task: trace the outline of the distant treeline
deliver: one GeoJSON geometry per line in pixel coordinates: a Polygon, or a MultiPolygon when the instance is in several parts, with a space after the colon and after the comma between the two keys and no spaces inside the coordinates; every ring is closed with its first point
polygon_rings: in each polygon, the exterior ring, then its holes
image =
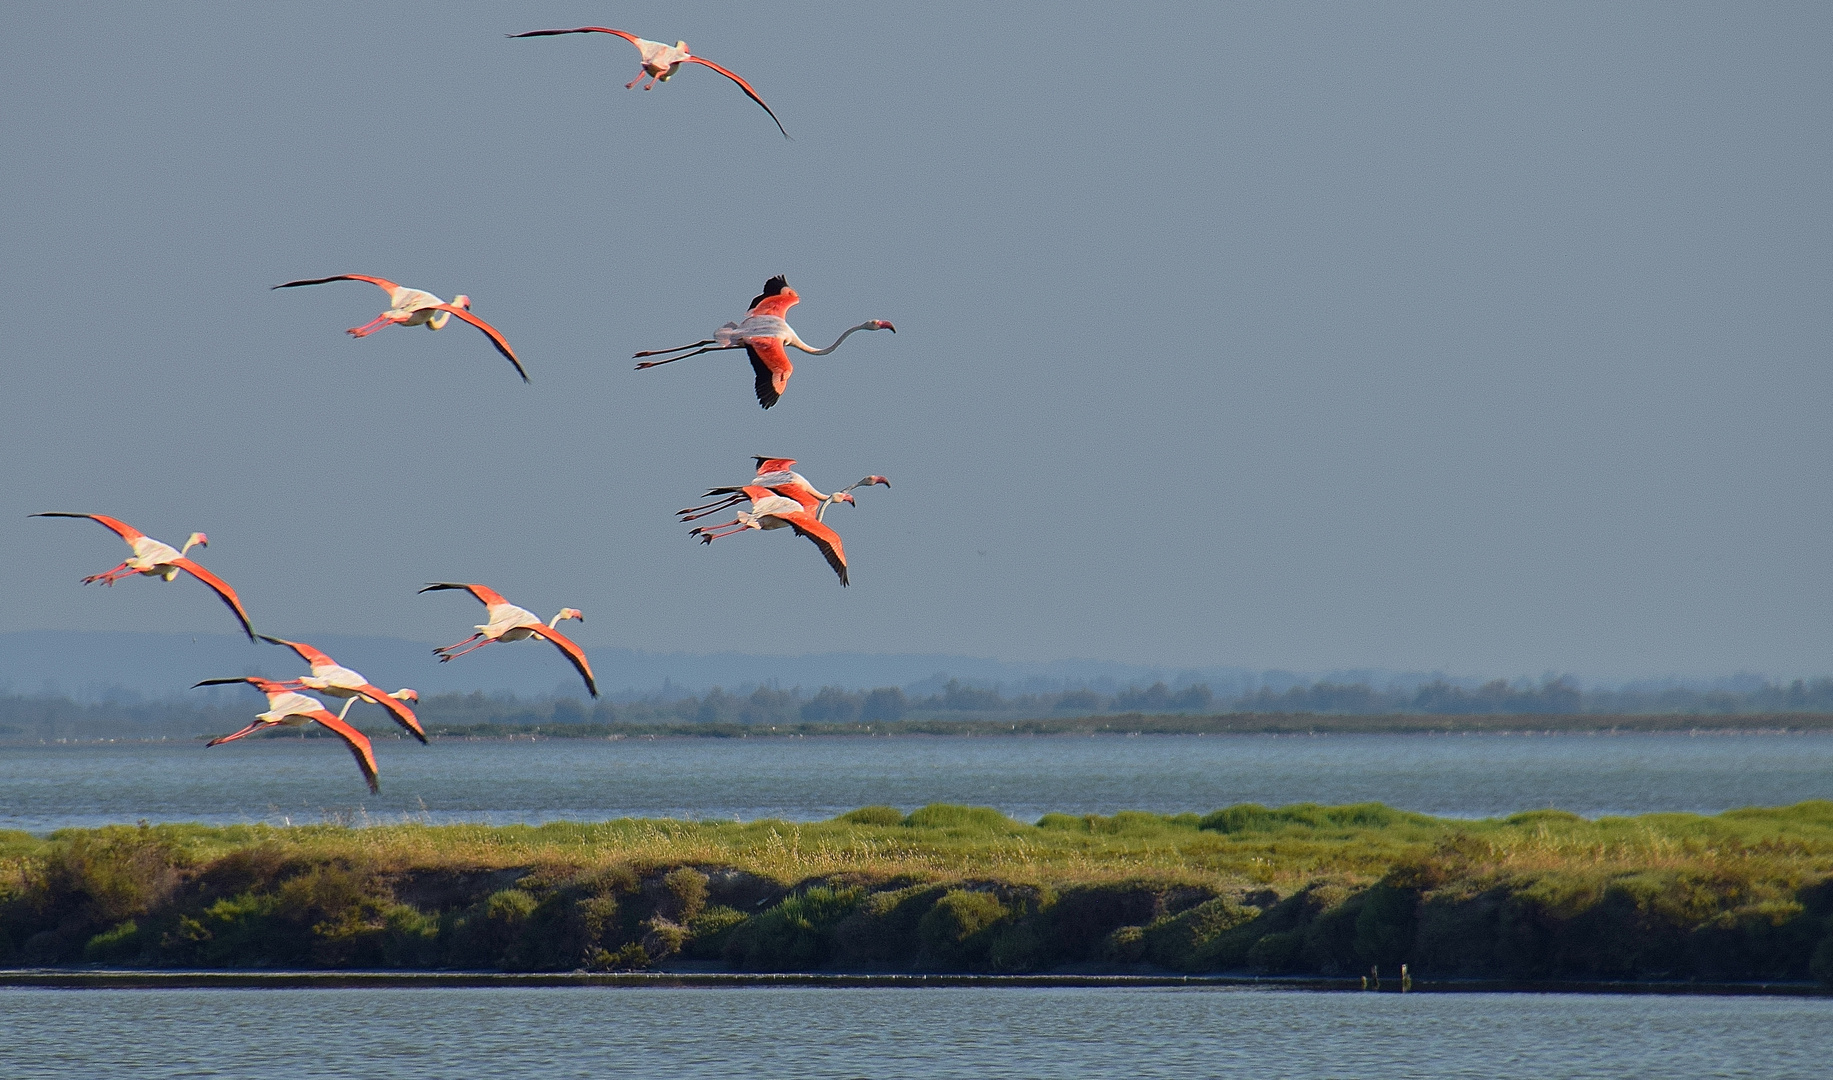
{"type": "MultiPolygon", "coordinates": [[[[1716,716],[1833,713],[1833,677],[1740,690],[1667,688],[1648,690],[1581,690],[1569,679],[1549,679],[1533,685],[1497,680],[1470,688],[1439,679],[1407,689],[1377,689],[1366,684],[1322,682],[1222,699],[1203,683],[1173,688],[1162,682],[1109,694],[1086,689],[1011,695],[950,680],[937,692],[921,696],[893,686],[860,691],[825,686],[812,693],[761,686],[740,694],[715,688],[703,694],[619,702],[474,693],[433,695],[421,700],[418,714],[430,729],[513,729],[536,726],[599,725],[675,728],[685,725],[842,725],[973,720],[984,721],[1051,720],[1112,715],[1516,716],[1637,715],[1716,716]]],[[[185,736],[240,727],[260,706],[254,696],[218,694],[205,703],[165,701],[86,704],[59,697],[0,696],[0,738],[64,738],[185,736]]],[[[352,718],[365,724],[378,718],[372,706],[359,706],[352,718]]]]}

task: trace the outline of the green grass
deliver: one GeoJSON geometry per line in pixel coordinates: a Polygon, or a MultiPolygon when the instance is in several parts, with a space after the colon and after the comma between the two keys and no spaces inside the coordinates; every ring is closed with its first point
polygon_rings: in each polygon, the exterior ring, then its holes
{"type": "Polygon", "coordinates": [[[1066,965],[1341,973],[1408,961],[1417,973],[1582,977],[1833,977],[1833,804],[1588,820],[1553,810],[1473,823],[1406,813],[1379,805],[1231,807],[1206,815],[1050,815],[1030,824],[985,808],[934,805],[908,813],[872,806],[820,823],[639,820],[518,826],[392,824],[362,828],[170,825],[61,831],[46,838],[0,831],[0,962],[87,962],[218,966],[645,967],[680,955],[750,969],[1043,970],[1066,965]]]}

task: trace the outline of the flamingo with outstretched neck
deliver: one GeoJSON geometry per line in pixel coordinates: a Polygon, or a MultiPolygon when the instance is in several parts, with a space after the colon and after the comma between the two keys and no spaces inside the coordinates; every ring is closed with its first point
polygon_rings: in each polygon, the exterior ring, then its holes
{"type": "Polygon", "coordinates": [[[895,325],[885,320],[872,319],[846,329],[832,344],[819,350],[805,343],[786,322],[786,312],[799,302],[799,295],[787,285],[784,275],[769,277],[761,294],[754,299],[743,322],[728,322],[714,332],[716,336],[676,348],[638,352],[632,358],[681,353],[661,360],[646,361],[636,366],[639,371],[709,352],[745,349],[755,373],[755,394],[762,408],[771,409],[785,391],[794,367],[785,350],[791,346],[811,356],[832,354],[849,336],[859,331],[886,330],[896,333],[895,325]]]}
{"type": "Polygon", "coordinates": [[[577,670],[591,695],[597,698],[595,679],[584,651],[575,643],[556,629],[558,622],[570,619],[583,620],[583,614],[577,608],[563,608],[550,620],[545,622],[532,612],[508,603],[499,593],[481,584],[453,583],[429,583],[420,593],[448,590],[464,590],[487,606],[487,622],[475,627],[476,633],[458,643],[433,650],[442,663],[497,641],[511,642],[537,636],[554,644],[577,670]]]}
{"type": "Polygon", "coordinates": [[[271,288],[280,289],[316,285],[345,280],[366,282],[376,285],[389,294],[391,307],[367,324],[346,330],[353,337],[362,338],[390,325],[423,325],[432,330],[441,330],[454,315],[482,331],[500,354],[509,360],[525,383],[530,382],[527,374],[508,342],[496,328],[470,312],[471,298],[459,294],[450,304],[431,293],[406,287],[383,278],[354,274],[346,274],[322,278],[290,281],[271,288]]]}
{"type": "Polygon", "coordinates": [[[747,499],[746,487],[763,487],[776,494],[794,499],[815,513],[817,521],[823,520],[826,508],[840,502],[857,505],[851,492],[858,487],[880,485],[890,488],[890,481],[884,476],[870,475],[830,495],[821,493],[800,474],[792,469],[796,459],[768,457],[755,454],[756,474],[748,485],[716,487],[704,492],[703,498],[721,497],[716,501],[676,511],[683,523],[713,514],[747,499]]]}
{"type": "Polygon", "coordinates": [[[311,667],[311,674],[287,681],[283,684],[294,689],[306,689],[346,699],[344,714],[357,698],[384,708],[395,722],[408,731],[424,745],[428,742],[426,734],[408,702],[418,702],[418,694],[410,688],[404,688],[391,694],[372,684],[358,672],[340,665],[329,655],[309,644],[281,639],[267,635],[259,635],[260,640],[290,648],[311,667]]]}
{"type": "Polygon", "coordinates": [[[635,46],[641,55],[641,68],[638,76],[624,86],[628,89],[634,88],[647,77],[650,83],[642,88],[649,91],[659,83],[667,82],[683,64],[698,64],[711,69],[733,81],[747,96],[767,112],[785,138],[789,137],[779,118],[747,81],[723,66],[691,54],[685,41],[677,41],[673,46],[642,38],[629,32],[605,27],[588,26],[579,28],[542,30],[506,35],[512,38],[521,38],[589,33],[599,33],[621,37],[635,46]]]}
{"type": "Polygon", "coordinates": [[[106,515],[52,512],[28,515],[32,517],[80,518],[96,521],[120,536],[134,552],[133,556],[110,570],[81,579],[83,584],[98,582],[111,586],[118,580],[136,574],[159,577],[169,582],[182,570],[210,587],[235,615],[251,641],[255,637],[250,620],[234,589],[222,579],[186,556],[193,546],[208,547],[208,537],[202,532],[192,532],[182,549],[176,549],[147,535],[119,520],[106,515]]]}
{"type": "MultiPolygon", "coordinates": [[[[378,771],[370,739],[343,720],[342,715],[332,715],[319,700],[291,689],[288,684],[258,677],[205,679],[192,687],[246,683],[263,692],[268,698],[268,710],[258,715],[254,721],[239,731],[210,740],[205,745],[210,747],[241,739],[255,732],[276,726],[300,726],[316,722],[341,738],[350,750],[372,793],[379,792],[378,771]]],[[[350,702],[344,707],[347,714],[350,702]]]]}

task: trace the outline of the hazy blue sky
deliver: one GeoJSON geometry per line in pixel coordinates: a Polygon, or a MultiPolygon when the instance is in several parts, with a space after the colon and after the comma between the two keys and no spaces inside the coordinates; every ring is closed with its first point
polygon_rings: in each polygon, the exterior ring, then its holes
{"type": "Polygon", "coordinates": [[[97,525],[25,519],[41,509],[113,513],[174,544],[198,528],[214,540],[203,561],[238,585],[260,630],[457,640],[482,612],[463,595],[414,596],[426,580],[486,581],[530,609],[584,608],[583,643],[657,650],[944,652],[1027,660],[1077,656],[1172,665],[1432,668],[1484,674],[1810,673],[1833,669],[1831,439],[1833,5],[1239,4],[363,3],[22,4],[0,28],[0,542],[7,628],[231,631],[227,613],[196,583],[78,587],[127,550],[97,525]],[[895,482],[832,514],[852,553],[854,586],[843,591],[811,546],[782,532],[695,546],[670,516],[707,486],[744,478],[752,452],[791,455],[823,487],[881,471],[895,482]],[[758,410],[743,359],[716,355],[637,374],[628,354],[703,337],[780,271],[805,297],[791,321],[811,341],[873,316],[899,325],[802,363],[780,407],[758,410]],[[470,296],[524,356],[529,388],[467,328],[343,336],[383,308],[381,292],[355,283],[274,294],[275,282],[348,271],[470,296]],[[590,23],[676,40],[752,79],[796,141],[712,71],[691,68],[654,92],[625,91],[637,52],[610,37],[505,41],[504,33],[590,23]]]}

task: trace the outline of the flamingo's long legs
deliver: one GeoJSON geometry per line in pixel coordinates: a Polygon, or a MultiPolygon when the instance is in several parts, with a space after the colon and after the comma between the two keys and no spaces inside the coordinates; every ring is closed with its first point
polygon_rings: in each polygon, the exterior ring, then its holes
{"type": "Polygon", "coordinates": [[[385,313],[368,323],[356,328],[350,328],[346,332],[355,337],[361,338],[369,335],[388,325],[392,325],[399,321],[385,313]]]}
{"type": "Polygon", "coordinates": [[[436,648],[432,651],[436,653],[442,653],[459,648],[483,636],[481,632],[472,635],[452,645],[443,647],[436,648]]]}
{"type": "Polygon", "coordinates": [[[714,344],[716,339],[704,339],[687,345],[659,350],[653,350],[643,351],[633,354],[633,358],[641,358],[646,356],[661,355],[672,352],[677,352],[714,344]]]}
{"type": "Polygon", "coordinates": [[[692,508],[678,512],[683,523],[700,519],[706,516],[710,516],[745,499],[745,496],[738,495],[720,502],[692,508]]]}
{"type": "Polygon", "coordinates": [[[750,523],[738,520],[719,525],[699,528],[690,531],[690,535],[696,536],[704,543],[710,544],[715,539],[745,531],[755,527],[750,523]],[[721,533],[721,529],[728,530],[721,533]]]}
{"type": "Polygon", "coordinates": [[[717,346],[701,348],[685,354],[658,361],[646,361],[636,366],[637,371],[673,362],[693,356],[714,351],[723,351],[744,348],[743,344],[730,346],[717,346]]]}
{"type": "Polygon", "coordinates": [[[116,581],[124,577],[131,576],[138,571],[133,570],[124,562],[111,570],[82,579],[82,583],[86,585],[99,580],[105,585],[111,585],[116,581]]]}
{"type": "Polygon", "coordinates": [[[486,638],[474,645],[456,652],[442,653],[440,660],[442,663],[476,650],[494,642],[497,639],[491,638],[486,638]]]}

